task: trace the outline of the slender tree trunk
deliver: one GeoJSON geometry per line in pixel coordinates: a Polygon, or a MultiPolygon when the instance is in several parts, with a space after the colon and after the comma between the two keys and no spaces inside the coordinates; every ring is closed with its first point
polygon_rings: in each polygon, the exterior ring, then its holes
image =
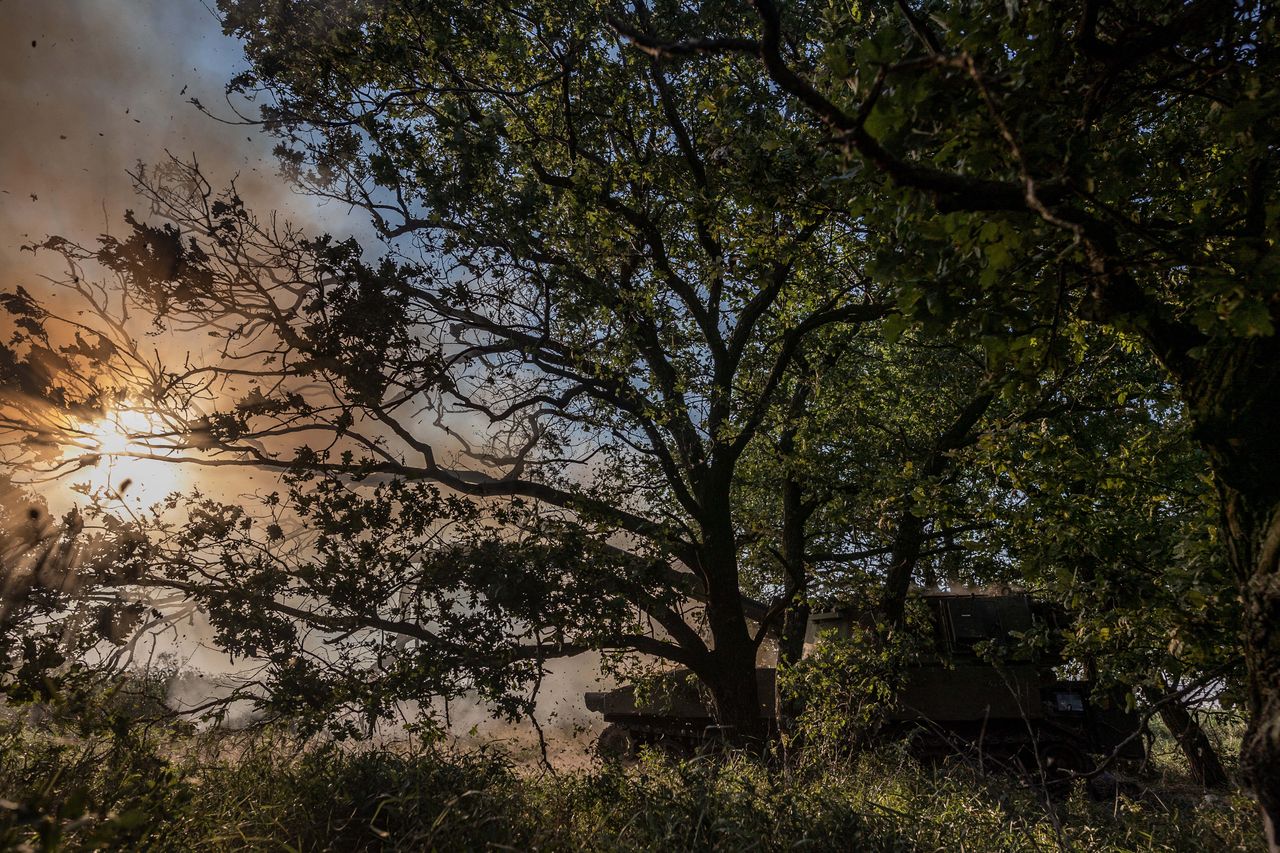
{"type": "Polygon", "coordinates": [[[1158,707],[1159,715],[1174,737],[1185,757],[1192,777],[1200,785],[1207,788],[1225,787],[1229,780],[1216,750],[1197,719],[1189,710],[1181,698],[1167,691],[1148,687],[1142,690],[1148,702],[1158,707]]]}
{"type": "Polygon", "coordinates": [[[792,600],[784,612],[782,625],[778,639],[777,668],[779,675],[775,683],[775,713],[779,733],[783,736],[784,751],[794,730],[794,723],[797,710],[792,696],[784,689],[781,671],[797,663],[802,658],[810,611],[807,599],[807,575],[805,567],[806,525],[811,509],[804,504],[802,485],[789,475],[783,485],[782,557],[792,600]]]}
{"type": "Polygon", "coordinates": [[[783,738],[785,752],[796,729],[796,720],[800,710],[797,699],[788,691],[784,689],[782,671],[795,665],[802,659],[811,608],[807,602],[800,600],[786,610],[778,642],[777,679],[775,683],[775,711],[778,729],[783,738]]]}
{"type": "Polygon", "coordinates": [[[910,588],[911,580],[923,546],[925,521],[912,510],[906,509],[899,518],[891,549],[890,563],[885,582],[881,610],[892,626],[898,626],[904,621],[906,600],[910,588]]]}
{"type": "Polygon", "coordinates": [[[1197,437],[1209,455],[1221,499],[1223,536],[1229,561],[1239,583],[1244,608],[1242,632],[1250,695],[1250,719],[1241,747],[1241,765],[1245,779],[1258,798],[1270,851],[1280,853],[1280,340],[1272,335],[1221,345],[1202,355],[1193,373],[1182,384],[1196,424],[1197,437]]]}
{"type": "Polygon", "coordinates": [[[1230,559],[1241,580],[1244,605],[1244,645],[1250,692],[1250,718],[1241,747],[1241,766],[1246,780],[1258,798],[1270,851],[1280,853],[1280,507],[1275,500],[1252,502],[1238,494],[1228,494],[1224,505],[1225,525],[1230,559]]]}

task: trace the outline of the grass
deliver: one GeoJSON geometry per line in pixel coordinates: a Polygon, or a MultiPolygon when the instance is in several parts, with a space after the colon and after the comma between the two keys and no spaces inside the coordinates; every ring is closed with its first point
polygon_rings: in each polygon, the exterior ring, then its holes
{"type": "Polygon", "coordinates": [[[532,773],[493,749],[467,751],[307,748],[281,735],[226,739],[143,726],[92,736],[36,729],[12,718],[0,726],[0,848],[60,849],[219,850],[717,850],[806,851],[1261,850],[1262,844],[1252,803],[1238,794],[1207,798],[1171,783],[1160,797],[1142,796],[1095,804],[1078,791],[1056,806],[1007,777],[981,776],[964,767],[926,768],[890,746],[837,766],[811,767],[789,773],[741,755],[679,762],[652,755],[630,767],[603,765],[569,774],[532,773]]]}

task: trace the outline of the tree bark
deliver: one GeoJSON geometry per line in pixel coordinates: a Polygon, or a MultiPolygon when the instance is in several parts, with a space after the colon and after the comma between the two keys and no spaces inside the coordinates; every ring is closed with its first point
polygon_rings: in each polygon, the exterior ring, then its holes
{"type": "Polygon", "coordinates": [[[756,670],[757,645],[748,627],[743,596],[740,588],[736,546],[729,503],[729,481],[725,476],[722,489],[714,489],[715,482],[707,484],[704,491],[703,543],[699,551],[699,559],[707,588],[705,611],[712,642],[705,671],[698,674],[711,692],[717,724],[731,728],[726,735],[740,743],[757,742],[765,735],[756,670]]]}
{"type": "Polygon", "coordinates": [[[783,614],[783,621],[778,639],[777,668],[779,676],[775,682],[774,704],[777,724],[786,751],[788,738],[793,733],[796,710],[793,698],[784,689],[780,671],[797,663],[802,658],[810,611],[807,599],[807,576],[805,566],[806,526],[811,510],[803,501],[803,488],[794,477],[788,475],[783,485],[782,561],[784,565],[791,600],[783,614]]]}
{"type": "Polygon", "coordinates": [[[722,653],[713,652],[714,673],[704,679],[712,695],[716,724],[725,727],[724,739],[739,746],[756,747],[763,743],[767,735],[765,719],[761,712],[761,701],[753,648],[751,656],[744,656],[739,649],[722,653]]]}
{"type": "Polygon", "coordinates": [[[1229,780],[1216,750],[1197,719],[1188,709],[1181,698],[1167,690],[1147,687],[1142,691],[1148,702],[1157,708],[1161,719],[1169,729],[1186,758],[1191,776],[1197,784],[1207,788],[1225,787],[1229,780]]]}
{"type": "Polygon", "coordinates": [[[1199,441],[1208,453],[1220,496],[1223,534],[1228,560],[1236,576],[1244,605],[1242,635],[1249,686],[1250,718],[1242,743],[1240,761],[1245,780],[1258,798],[1269,850],[1280,853],[1280,340],[1273,335],[1220,344],[1202,356],[1195,371],[1182,384],[1192,413],[1199,441]]]}
{"type": "Polygon", "coordinates": [[[1244,649],[1250,689],[1250,718],[1241,747],[1241,767],[1247,782],[1257,796],[1263,815],[1267,841],[1273,853],[1280,853],[1280,507],[1275,500],[1251,501],[1245,496],[1225,489],[1224,514],[1230,560],[1240,579],[1244,604],[1244,649]]]}

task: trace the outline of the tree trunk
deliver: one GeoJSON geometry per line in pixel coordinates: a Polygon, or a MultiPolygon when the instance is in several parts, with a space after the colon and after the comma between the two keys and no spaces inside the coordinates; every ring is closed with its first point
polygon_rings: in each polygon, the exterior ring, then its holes
{"type": "Polygon", "coordinates": [[[717,724],[731,728],[725,734],[736,742],[749,743],[762,739],[765,733],[756,672],[756,644],[748,627],[744,602],[740,587],[736,545],[729,509],[727,477],[721,501],[703,500],[708,510],[702,526],[704,540],[699,556],[707,585],[706,618],[712,641],[707,670],[699,675],[712,693],[717,724]]]}
{"type": "MultiPolygon", "coordinates": [[[[1250,690],[1250,719],[1242,742],[1240,762],[1245,779],[1258,798],[1269,850],[1280,853],[1280,507],[1275,500],[1252,502],[1242,495],[1228,493],[1224,502],[1225,530],[1230,559],[1240,579],[1244,606],[1244,650],[1250,690]]],[[[1280,444],[1279,435],[1271,440],[1280,444]]]]}
{"type": "MultiPolygon", "coordinates": [[[[912,577],[923,549],[925,521],[909,504],[900,516],[892,546],[880,607],[882,613],[893,627],[900,627],[905,617],[905,605],[912,577]]],[[[972,431],[986,413],[995,397],[990,391],[983,390],[972,398],[949,425],[937,438],[920,468],[921,477],[937,477],[945,472],[951,461],[950,453],[972,442],[974,438],[972,431]]]]}
{"type": "Polygon", "coordinates": [[[1196,426],[1197,437],[1209,455],[1221,500],[1223,536],[1228,558],[1238,580],[1243,604],[1243,643],[1249,683],[1250,719],[1241,747],[1241,769],[1260,803],[1269,850],[1280,853],[1280,341],[1274,335],[1220,345],[1203,354],[1183,386],[1196,426]]]}
{"type": "Polygon", "coordinates": [[[784,754],[794,729],[794,722],[797,711],[793,697],[784,690],[781,672],[799,661],[802,657],[810,612],[807,600],[807,577],[805,565],[806,525],[812,510],[803,500],[803,487],[792,477],[788,476],[783,485],[782,557],[791,599],[783,615],[783,621],[778,640],[777,665],[778,677],[775,682],[775,716],[779,732],[783,737],[784,754]]]}
{"type": "Polygon", "coordinates": [[[1147,701],[1158,708],[1159,715],[1174,737],[1185,757],[1192,777],[1197,784],[1207,788],[1225,787],[1228,782],[1228,777],[1215,748],[1196,718],[1176,694],[1147,686],[1143,691],[1147,701]]]}
{"type": "Polygon", "coordinates": [[[736,650],[730,653],[713,652],[712,659],[715,672],[704,680],[712,695],[716,722],[724,728],[724,738],[735,745],[756,747],[763,743],[768,734],[765,719],[761,712],[761,699],[753,646],[751,657],[746,657],[736,650]]]}
{"type": "Polygon", "coordinates": [[[799,711],[797,700],[783,686],[781,672],[799,662],[802,658],[810,611],[810,605],[801,599],[786,610],[778,642],[778,654],[777,667],[779,675],[775,683],[775,712],[779,733],[784,736],[784,750],[795,730],[795,722],[799,711]]]}
{"type": "Polygon", "coordinates": [[[897,627],[901,625],[905,617],[906,598],[910,589],[911,580],[924,542],[924,519],[908,508],[899,517],[895,534],[891,547],[891,553],[881,603],[881,611],[892,626],[897,627]]]}

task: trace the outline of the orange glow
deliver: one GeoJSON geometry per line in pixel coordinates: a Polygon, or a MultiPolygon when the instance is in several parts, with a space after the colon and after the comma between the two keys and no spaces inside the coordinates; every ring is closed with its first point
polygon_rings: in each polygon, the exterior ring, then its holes
{"type": "Polygon", "coordinates": [[[152,459],[139,459],[129,455],[163,452],[154,445],[152,437],[165,429],[145,413],[134,410],[122,409],[109,414],[101,420],[85,425],[84,430],[89,442],[100,456],[96,464],[86,467],[75,482],[88,488],[92,492],[103,491],[112,499],[122,500],[134,505],[147,506],[184,487],[185,479],[178,464],[152,459]]]}

